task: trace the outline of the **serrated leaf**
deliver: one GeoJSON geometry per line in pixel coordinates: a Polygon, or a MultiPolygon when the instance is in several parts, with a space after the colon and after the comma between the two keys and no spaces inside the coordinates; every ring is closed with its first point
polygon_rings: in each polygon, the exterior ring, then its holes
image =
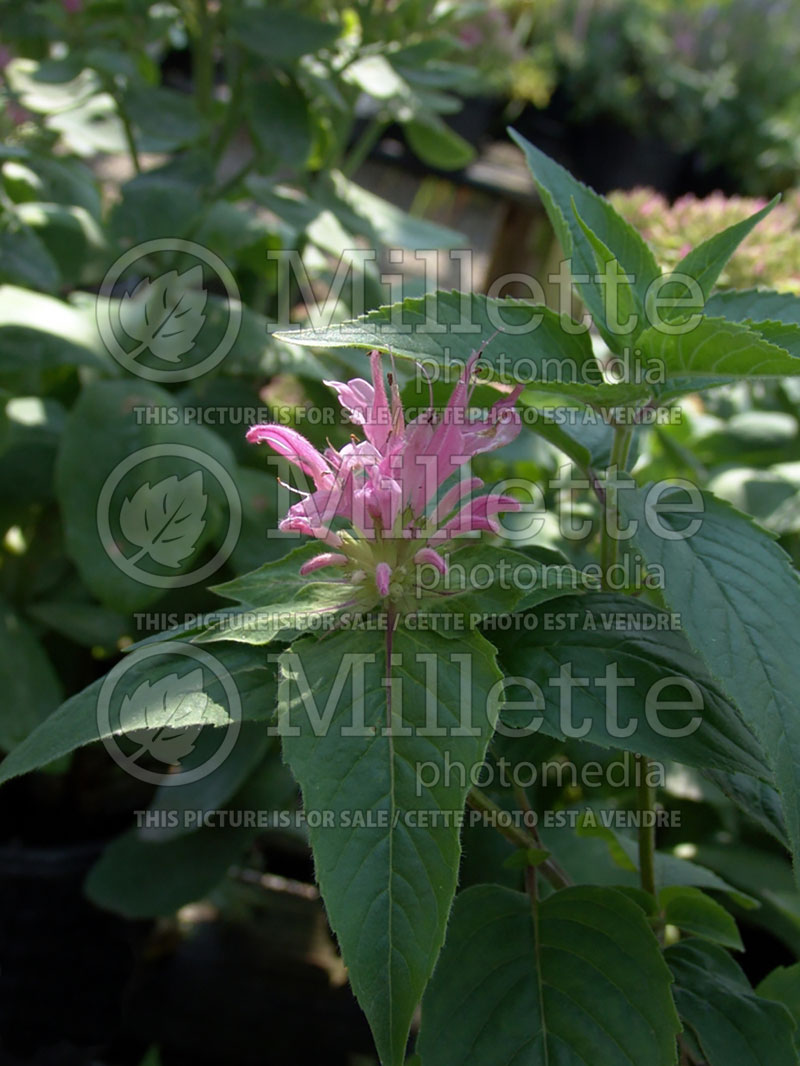
{"type": "Polygon", "coordinates": [[[800,690],[800,640],[796,622],[800,609],[800,583],[789,559],[773,539],[742,514],[706,493],[702,496],[704,508],[699,527],[689,537],[680,534],[687,529],[687,512],[674,509],[686,499],[663,494],[657,506],[641,491],[619,491],[619,509],[626,522],[637,522],[633,539],[647,561],[661,565],[665,573],[664,599],[680,614],[685,633],[761,741],[782,798],[788,833],[796,858],[800,853],[800,724],[797,701],[800,690]]]}
{"type": "Polygon", "coordinates": [[[357,997],[367,1016],[384,1066],[402,1064],[412,1016],[438,956],[456,884],[460,846],[456,821],[445,822],[446,812],[462,812],[471,770],[482,762],[492,729],[493,713],[490,692],[500,678],[490,645],[472,632],[457,647],[435,634],[420,636],[399,629],[392,640],[393,664],[388,671],[385,633],[365,633],[354,647],[350,633],[335,633],[317,641],[308,638],[296,643],[282,661],[278,720],[281,730],[298,729],[299,735],[284,735],[284,754],[302,789],[305,811],[332,811],[333,825],[310,827],[317,879],[357,997]],[[419,765],[443,767],[446,750],[452,762],[466,769],[466,780],[457,773],[419,789],[419,765]],[[463,713],[469,713],[477,735],[465,735],[458,728],[463,713]],[[446,735],[424,735],[429,713],[446,735]],[[307,700],[328,722],[315,730],[307,700]],[[375,819],[360,826],[343,820],[349,814],[375,819]],[[432,681],[427,669],[432,662],[438,671],[432,681]],[[464,668],[471,674],[464,691],[464,668]],[[342,730],[356,726],[352,737],[342,730]]]}
{"type": "Polygon", "coordinates": [[[752,289],[742,291],[734,290],[719,292],[711,296],[706,305],[705,312],[709,315],[723,317],[734,322],[778,322],[800,326],[800,297],[791,293],[782,293],[765,290],[752,289]]]}
{"type": "Polygon", "coordinates": [[[195,724],[204,717],[210,699],[204,690],[203,669],[197,668],[180,676],[176,673],[167,675],[154,682],[145,680],[134,690],[123,697],[119,714],[119,725],[122,732],[158,761],[168,765],[176,765],[194,750],[202,725],[195,724]]]}
{"type": "MultiPolygon", "coordinates": [[[[656,759],[670,759],[703,768],[712,767],[769,779],[770,768],[760,747],[741,715],[666,613],[632,597],[590,591],[579,599],[564,597],[533,611],[526,625],[494,637],[507,675],[531,680],[538,687],[535,710],[502,712],[503,722],[510,727],[526,728],[533,719],[541,719],[540,730],[547,735],[563,738],[567,732],[602,746],[642,752],[656,759]],[[661,710],[659,701],[681,703],[685,709],[661,710]],[[568,704],[564,703],[565,684],[570,677],[568,704]]],[[[514,740],[521,749],[537,742],[535,735],[514,740]]],[[[510,701],[520,698],[510,686],[507,696],[510,701]]],[[[534,694],[523,697],[530,704],[534,694]]]]}
{"type": "Polygon", "coordinates": [[[780,796],[774,787],[744,774],[729,774],[719,771],[704,769],[704,775],[731,801],[760,825],[787,849],[792,850],[788,839],[780,796]]]}
{"type": "Polygon", "coordinates": [[[770,342],[753,329],[723,319],[703,317],[694,328],[685,333],[670,335],[653,326],[643,332],[636,341],[646,365],[661,373],[667,384],[661,393],[671,395],[678,391],[691,391],[699,386],[704,387],[738,379],[775,378],[800,374],[800,359],[795,358],[784,349],[770,342]]]}
{"type": "Polygon", "coordinates": [[[680,1027],[670,995],[671,979],[645,915],[637,904],[613,889],[575,886],[557,892],[538,904],[538,915],[533,919],[529,896],[499,886],[481,885],[462,892],[456,902],[445,949],[423,1003],[421,1031],[418,1044],[423,1066],[463,1066],[467,1063],[518,1063],[527,1066],[549,1066],[585,1063],[594,1066],[675,1066],[675,1038],[680,1027]]]}
{"type": "Polygon", "coordinates": [[[589,280],[575,284],[597,326],[606,324],[606,317],[603,286],[592,280],[597,270],[595,253],[572,208],[573,202],[586,226],[608,250],[626,274],[633,278],[633,289],[640,312],[644,312],[646,294],[649,286],[661,273],[651,250],[637,232],[617,213],[609,202],[575,179],[562,167],[513,130],[509,129],[509,135],[523,151],[546,210],[565,255],[572,258],[572,275],[587,275],[589,280]]]}
{"type": "Polygon", "coordinates": [[[699,889],[692,886],[668,886],[659,893],[658,902],[663,912],[666,922],[684,931],[733,949],[743,950],[743,945],[734,918],[726,909],[699,889]]]}
{"type": "Polygon", "coordinates": [[[168,477],[152,485],[148,482],[140,486],[133,496],[124,500],[120,510],[120,528],[124,536],[140,550],[129,562],[137,562],[141,558],[148,557],[161,565],[176,569],[193,553],[206,525],[205,516],[209,499],[203,490],[203,472],[196,470],[182,478],[175,476],[168,477]]]}
{"type": "Polygon", "coordinates": [[[797,1066],[798,1056],[794,1043],[794,1022],[786,1008],[756,995],[740,967],[723,949],[713,944],[693,938],[666,948],[665,958],[675,976],[674,999],[680,1015],[696,1036],[710,1066],[797,1066]]]}
{"type": "Polygon", "coordinates": [[[420,362],[450,380],[458,376],[472,353],[485,344],[483,367],[496,380],[535,385],[538,390],[569,396],[587,403],[621,405],[649,395],[649,386],[636,383],[616,385],[605,383],[588,334],[576,331],[576,324],[546,307],[517,299],[490,299],[482,294],[439,291],[379,308],[353,320],[321,328],[277,332],[275,336],[289,343],[322,348],[355,347],[382,351],[420,362]]]}
{"type": "Polygon", "coordinates": [[[196,337],[205,322],[204,310],[208,294],[203,285],[203,270],[199,263],[181,273],[173,269],[154,279],[144,278],[131,293],[123,296],[119,306],[119,323],[129,337],[141,343],[128,354],[129,359],[135,359],[148,350],[157,358],[175,364],[194,347],[196,337]]]}

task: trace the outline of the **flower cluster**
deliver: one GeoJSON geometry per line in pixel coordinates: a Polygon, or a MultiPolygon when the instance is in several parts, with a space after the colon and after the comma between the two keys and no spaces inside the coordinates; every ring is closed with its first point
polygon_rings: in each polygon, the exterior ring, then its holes
{"type": "Polygon", "coordinates": [[[359,588],[358,602],[365,608],[381,600],[405,610],[413,593],[416,565],[429,564],[446,574],[446,554],[454,537],[472,531],[498,532],[497,513],[519,510],[519,502],[503,494],[475,494],[484,484],[477,478],[458,476],[462,466],[477,454],[495,449],[512,441],[520,431],[520,420],[515,405],[521,386],[501,398],[482,420],[470,420],[471,378],[479,354],[472,355],[444,410],[437,412],[433,407],[406,423],[396,381],[390,373],[388,394],[378,351],[370,353],[372,384],[358,377],[347,382],[329,381],[350,421],[363,429],[365,440],[355,439],[338,451],[329,445],[322,454],[296,430],[270,424],[254,425],[247,433],[248,442],[266,442],[312,480],[316,490],[303,493],[279,525],[280,530],[298,532],[315,538],[328,548],[301,567],[303,575],[327,567],[338,567],[345,580],[359,588]]]}
{"type": "MultiPolygon", "coordinates": [[[[735,196],[727,197],[719,191],[701,199],[688,193],[671,204],[662,196],[652,190],[636,189],[629,192],[614,192],[609,198],[614,206],[645,238],[653,249],[660,264],[667,270],[674,270],[682,258],[693,248],[728,226],[745,220],[766,205],[766,200],[735,196]]],[[[800,292],[800,192],[791,193],[762,220],[734,253],[720,277],[718,287],[746,288],[766,286],[796,293],[800,292]]]]}

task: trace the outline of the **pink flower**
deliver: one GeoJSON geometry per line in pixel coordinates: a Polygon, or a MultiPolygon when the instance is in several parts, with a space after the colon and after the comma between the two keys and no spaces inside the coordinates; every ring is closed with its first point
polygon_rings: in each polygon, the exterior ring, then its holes
{"type": "Polygon", "coordinates": [[[415,588],[416,567],[427,564],[445,574],[447,567],[445,555],[454,537],[472,531],[500,532],[496,517],[502,511],[518,511],[520,504],[513,498],[495,494],[472,495],[484,484],[477,478],[460,478],[460,469],[475,455],[513,442],[521,428],[515,405],[522,385],[500,399],[482,420],[470,420],[471,376],[480,354],[473,353],[443,412],[430,408],[417,418],[406,423],[398,388],[390,373],[388,395],[378,351],[370,353],[372,384],[358,377],[347,382],[329,381],[351,422],[363,428],[365,441],[355,439],[338,451],[329,446],[322,454],[296,430],[269,424],[253,426],[247,433],[248,442],[267,443],[312,479],[316,491],[302,492],[278,528],[315,537],[335,550],[318,555],[303,566],[303,574],[332,566],[339,567],[345,580],[360,587],[359,603],[366,607],[386,598],[397,606],[407,606],[415,588]]]}

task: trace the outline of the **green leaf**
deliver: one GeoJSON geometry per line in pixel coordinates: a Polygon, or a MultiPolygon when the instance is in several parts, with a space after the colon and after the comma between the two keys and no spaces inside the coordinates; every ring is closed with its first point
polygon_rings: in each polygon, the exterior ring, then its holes
{"type": "Polygon", "coordinates": [[[64,284],[70,286],[85,280],[95,280],[102,276],[106,264],[106,242],[101,227],[89,212],[80,207],[48,203],[30,202],[17,207],[16,213],[23,223],[29,227],[47,249],[57,266],[64,284]]]}
{"type": "Polygon", "coordinates": [[[791,293],[782,293],[764,290],[751,289],[740,291],[734,290],[715,293],[706,304],[705,313],[712,316],[719,316],[738,323],[749,323],[778,322],[800,326],[800,297],[791,293]]]}
{"type": "Polygon", "coordinates": [[[41,600],[27,606],[28,616],[72,641],[88,648],[101,648],[114,654],[118,649],[118,642],[130,632],[133,622],[118,612],[81,600],[69,599],[55,600],[41,600]]]}
{"type": "Polygon", "coordinates": [[[683,494],[662,495],[659,504],[643,491],[631,491],[629,486],[618,494],[620,512],[626,521],[636,521],[634,541],[648,562],[662,564],[665,574],[665,599],[680,616],[685,633],[760,740],[774,771],[775,783],[782,796],[787,828],[795,856],[800,855],[800,720],[797,701],[800,690],[800,640],[796,623],[800,607],[800,583],[789,559],[773,539],[743,515],[708,494],[703,494],[703,517],[692,519],[693,527],[687,526],[688,514],[675,506],[686,505],[683,494]]]}
{"type": "MultiPolygon", "coordinates": [[[[698,282],[707,301],[725,265],[741,243],[762,219],[766,217],[779,202],[780,197],[776,196],[764,207],[746,219],[732,225],[703,242],[684,256],[671,273],[688,276],[698,282]]],[[[706,314],[715,314],[707,305],[706,314]]]]}
{"type": "Polygon", "coordinates": [[[390,202],[349,180],[340,171],[332,171],[329,176],[332,188],[331,195],[326,194],[325,186],[321,184],[316,193],[321,202],[328,204],[349,231],[356,233],[362,232],[390,248],[424,249],[429,248],[443,249],[464,247],[466,238],[462,233],[429,220],[409,214],[390,202]]]}
{"type": "Polygon", "coordinates": [[[273,604],[283,604],[290,601],[304,588],[310,584],[308,578],[300,574],[301,566],[319,553],[319,545],[313,541],[302,545],[279,559],[265,563],[257,569],[219,585],[212,586],[212,590],[219,595],[235,601],[249,608],[267,608],[273,604]]]}
{"type": "Polygon", "coordinates": [[[614,258],[625,273],[632,277],[633,290],[640,312],[644,312],[647,289],[661,273],[651,250],[635,230],[614,209],[609,202],[575,179],[562,167],[513,130],[508,133],[524,152],[543,203],[566,257],[572,258],[572,275],[588,275],[590,280],[576,285],[595,323],[599,326],[607,323],[603,286],[592,280],[597,272],[597,259],[590,241],[573,208],[573,202],[583,222],[614,258]]]}
{"type": "Polygon", "coordinates": [[[608,247],[589,227],[579,213],[574,198],[570,198],[572,210],[578,223],[590,245],[594,254],[597,272],[608,279],[604,300],[606,319],[597,325],[612,351],[620,352],[634,340],[644,327],[635,296],[634,279],[627,275],[608,247]],[[617,331],[613,326],[620,326],[621,333],[617,331]],[[611,296],[614,292],[613,303],[611,296]]]}
{"type": "Polygon", "coordinates": [[[24,741],[61,702],[61,686],[57,675],[46,653],[30,628],[12,609],[7,603],[0,601],[0,630],[2,637],[0,644],[0,686],[4,695],[2,711],[0,711],[0,751],[8,752],[24,741]]]}
{"type": "Polygon", "coordinates": [[[419,613],[437,616],[458,614],[464,616],[472,629],[478,620],[520,611],[571,592],[579,593],[596,585],[570,564],[543,562],[517,551],[496,547],[489,551],[481,544],[468,544],[453,551],[448,558],[448,573],[442,576],[430,565],[419,567],[417,573],[420,591],[419,613]]]}
{"type": "MultiPolygon", "coordinates": [[[[224,878],[230,866],[238,861],[259,831],[257,821],[248,823],[240,819],[231,827],[210,826],[172,839],[156,841],[143,839],[134,828],[112,842],[90,872],[85,884],[86,895],[97,905],[134,919],[170,916],[185,904],[202,899],[224,878]]],[[[271,796],[270,781],[257,772],[221,812],[258,811],[268,809],[271,796]]]]}
{"type": "Polygon", "coordinates": [[[604,468],[609,465],[614,432],[613,428],[602,414],[589,407],[566,406],[555,408],[546,404],[544,395],[533,390],[525,390],[520,397],[520,404],[530,409],[523,416],[523,426],[543,438],[566,454],[585,472],[604,468]],[[535,418],[532,412],[536,409],[535,418]]]}
{"type": "Polygon", "coordinates": [[[681,1018],[693,1031],[710,1066],[797,1066],[798,1057],[793,1038],[794,1024],[787,1008],[755,995],[740,967],[724,950],[716,945],[692,938],[667,948],[665,958],[675,977],[674,998],[681,1018]]]}
{"type": "Polygon", "coordinates": [[[168,152],[187,146],[204,135],[205,127],[193,97],[188,94],[170,89],[149,86],[137,87],[128,90],[124,96],[124,106],[127,116],[133,125],[138,147],[145,152],[168,152]]]}
{"type": "MultiPolygon", "coordinates": [[[[638,865],[638,844],[635,839],[602,825],[603,809],[596,813],[597,827],[609,831],[595,834],[587,834],[586,815],[580,836],[566,826],[548,827],[540,825],[540,833],[544,844],[553,854],[575,882],[582,884],[634,887],[639,884],[638,865]],[[619,850],[627,857],[627,863],[620,862],[619,850]],[[612,848],[610,838],[615,842],[612,848]]],[[[706,867],[663,851],[657,851],[655,857],[656,884],[659,888],[671,885],[686,885],[726,893],[740,906],[748,910],[759,907],[758,901],[752,896],[736,887],[706,867]]],[[[612,808],[609,812],[613,823],[615,812],[612,808]]]]}
{"type": "Polygon", "coordinates": [[[780,795],[772,786],[744,774],[730,774],[705,768],[704,774],[728,799],[753,819],[785,847],[787,851],[791,849],[786,830],[780,795]]]}
{"type": "Polygon", "coordinates": [[[338,25],[317,20],[288,9],[267,9],[250,7],[233,11],[228,19],[232,37],[245,49],[263,59],[279,64],[291,63],[305,55],[313,53],[332,44],[340,33],[338,25]]]}
{"type": "MultiPolygon", "coordinates": [[[[243,722],[234,745],[223,761],[195,780],[176,785],[159,784],[148,809],[153,828],[149,828],[147,819],[138,834],[149,842],[156,842],[184,835],[197,826],[197,819],[221,809],[244,784],[264,758],[268,749],[269,739],[263,722],[243,722]]],[[[180,762],[181,772],[192,771],[198,767],[209,766],[220,744],[220,739],[214,726],[201,729],[193,751],[180,762]]]]}
{"type": "Polygon", "coordinates": [[[281,662],[279,728],[300,733],[284,736],[284,754],[302,789],[305,811],[332,811],[333,824],[310,826],[317,878],[357,996],[373,1030],[381,1061],[387,1066],[402,1064],[411,1020],[440,949],[456,884],[460,848],[458,822],[469,786],[469,775],[482,763],[495,716],[490,693],[500,678],[490,645],[473,632],[456,646],[436,634],[415,635],[400,629],[393,635],[393,665],[388,672],[385,633],[365,633],[355,646],[349,633],[335,633],[317,641],[307,638],[295,644],[281,662]],[[443,768],[445,753],[459,770],[432,783],[428,778],[443,768]],[[462,735],[458,727],[465,712],[476,735],[462,735]],[[392,674],[391,707],[387,706],[386,673],[392,674]],[[426,723],[433,724],[446,735],[426,735],[426,723]],[[314,711],[329,720],[314,728],[314,711]],[[372,820],[360,825],[352,821],[358,816],[372,820]],[[430,771],[422,788],[423,766],[430,771]]]}
{"type": "Polygon", "coordinates": [[[123,244],[135,244],[157,239],[181,238],[188,236],[201,208],[201,198],[199,188],[178,177],[156,172],[139,175],[124,184],[120,190],[120,199],[115,203],[111,212],[109,225],[113,235],[123,244]]]}
{"type": "Polygon", "coordinates": [[[606,385],[587,333],[576,333],[564,328],[571,320],[543,306],[513,299],[490,299],[481,294],[437,291],[420,298],[411,298],[390,306],[382,307],[350,321],[321,328],[278,332],[276,336],[290,343],[325,348],[352,347],[381,350],[402,357],[420,361],[432,376],[450,380],[458,376],[473,352],[485,344],[482,363],[491,376],[501,381],[535,384],[536,388],[595,403],[624,403],[632,398],[648,396],[650,389],[645,385],[606,385]]]}
{"type": "Polygon", "coordinates": [[[658,902],[666,921],[682,930],[732,949],[744,950],[735,920],[727,910],[699,889],[691,886],[668,886],[659,893],[658,902]]]}
{"type": "MultiPolygon", "coordinates": [[[[603,746],[645,753],[651,757],[769,778],[771,772],[758,744],[742,717],[667,613],[631,597],[591,591],[579,599],[565,597],[533,611],[515,631],[495,636],[507,676],[531,680],[535,687],[521,694],[529,710],[503,710],[502,720],[507,727],[524,729],[541,718],[541,732],[560,739],[569,734],[603,746]],[[684,709],[665,709],[675,702],[684,709]]],[[[521,699],[516,685],[507,689],[508,700],[521,699]]],[[[525,746],[535,743],[535,737],[516,741],[525,746]]]]}
{"type": "Polygon", "coordinates": [[[33,230],[19,219],[7,215],[0,219],[0,282],[51,292],[58,288],[61,278],[58,265],[45,244],[33,230]]]}
{"type": "Polygon", "coordinates": [[[267,81],[260,80],[250,84],[246,100],[247,120],[259,151],[273,167],[278,164],[299,169],[304,168],[312,147],[312,134],[309,110],[305,97],[299,87],[293,83],[282,83],[274,79],[267,81]]]}
{"type": "Polygon", "coordinates": [[[432,114],[423,120],[419,117],[405,123],[403,128],[410,147],[423,162],[432,167],[443,170],[455,170],[463,168],[474,160],[476,152],[472,145],[436,116],[432,114]]]}
{"type": "Polygon", "coordinates": [[[620,892],[607,888],[573,887],[556,892],[538,905],[537,918],[532,918],[530,897],[499,886],[479,885],[458,895],[443,954],[423,1003],[419,1050],[424,1066],[463,1066],[467,1063],[523,1063],[527,1066],[588,1063],[592,1066],[674,1066],[678,1020],[670,995],[670,976],[642,909],[620,892]]]}
{"type": "Polygon", "coordinates": [[[788,1009],[794,1020],[796,1025],[800,1027],[800,962],[787,967],[780,966],[775,969],[763,979],[756,989],[758,995],[766,999],[781,1003],[788,1009]]]}
{"type": "Polygon", "coordinates": [[[241,508],[231,472],[236,469],[230,451],[220,437],[205,427],[175,421],[173,413],[181,408],[168,392],[149,383],[128,380],[94,383],[84,388],[71,411],[61,441],[56,470],[56,487],[64,524],[67,549],[89,589],[106,605],[129,612],[146,606],[163,595],[165,589],[191,583],[192,572],[202,573],[201,553],[218,535],[223,542],[240,519],[241,508]]]}
{"type": "Polygon", "coordinates": [[[64,703],[38,726],[0,765],[0,783],[43,767],[85,745],[109,738],[122,732],[118,716],[126,699],[129,710],[135,708],[135,720],[129,716],[125,732],[146,730],[153,733],[171,726],[177,713],[183,729],[207,726],[227,726],[232,722],[229,695],[220,677],[229,678],[240,701],[243,720],[264,721],[274,712],[274,673],[260,654],[240,645],[229,645],[215,649],[213,657],[221,674],[205,669],[200,693],[195,685],[197,662],[190,662],[169,643],[163,643],[152,656],[140,656],[128,666],[115,678],[100,679],[64,703]],[[104,691],[114,700],[105,721],[100,711],[104,685],[108,686],[104,691]],[[160,697],[158,702],[144,697],[157,691],[160,697]]]}
{"type": "Polygon", "coordinates": [[[768,341],[753,329],[718,318],[703,318],[693,329],[685,333],[670,335],[654,327],[642,333],[636,341],[646,365],[654,372],[658,371],[667,384],[661,393],[670,395],[732,380],[779,377],[800,374],[800,359],[793,357],[784,349],[768,341]]]}
{"type": "Polygon", "coordinates": [[[38,375],[43,371],[58,367],[87,365],[102,371],[108,364],[94,318],[58,299],[11,285],[2,285],[0,289],[0,370],[4,377],[14,375],[29,383],[30,391],[39,391],[38,375]]]}

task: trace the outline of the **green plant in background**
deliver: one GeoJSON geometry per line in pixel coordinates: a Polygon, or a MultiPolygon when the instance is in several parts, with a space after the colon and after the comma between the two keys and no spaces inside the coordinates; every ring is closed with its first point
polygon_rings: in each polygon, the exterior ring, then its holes
{"type": "MultiPolygon", "coordinates": [[[[234,408],[258,407],[260,385],[280,371],[296,371],[317,381],[331,372],[312,357],[302,359],[268,335],[266,316],[279,313],[277,268],[267,255],[296,248],[313,285],[328,286],[329,264],[361,242],[370,247],[443,247],[459,240],[454,233],[409,217],[349,180],[374,133],[391,119],[402,123],[423,157],[431,153],[439,166],[461,165],[472,149],[443,130],[439,116],[459,106],[445,90],[465,75],[449,57],[457,55],[458,12],[408,2],[378,12],[369,4],[342,7],[195,3],[157,7],[135,0],[80,5],[9,3],[4,7],[2,184],[0,194],[0,325],[4,411],[0,474],[5,538],[1,579],[10,644],[5,677],[18,686],[25,713],[4,718],[0,747],[7,750],[66,694],[86,684],[101,662],[137,635],[133,612],[157,603],[184,611],[209,602],[202,584],[178,593],[138,586],[110,562],[97,539],[89,500],[118,461],[137,449],[170,442],[209,451],[238,480],[244,525],[231,564],[240,567],[270,522],[277,482],[248,455],[237,428],[182,425],[173,430],[137,423],[126,405],[139,401],[165,408],[226,402],[234,408]],[[125,304],[126,323],[143,350],[156,339],[147,331],[154,300],[170,298],[168,285],[150,285],[147,278],[184,278],[196,296],[186,343],[200,360],[219,340],[231,305],[239,324],[232,348],[215,375],[174,387],[152,369],[174,366],[174,352],[146,367],[113,359],[97,325],[96,302],[108,317],[125,304]],[[173,249],[146,251],[129,286],[95,297],[110,267],[126,250],[161,240],[190,240],[213,250],[229,271],[229,300],[213,271],[188,273],[173,249]],[[369,105],[375,125],[353,146],[358,108],[369,105]],[[75,492],[75,479],[88,486],[85,499],[75,492]]],[[[212,554],[223,534],[218,494],[195,550],[177,561],[178,579],[212,554]]],[[[374,262],[362,261],[368,301],[382,296],[374,262]]],[[[144,464],[142,485],[158,467],[144,464]]]]}
{"type": "MultiPolygon", "coordinates": [[[[638,230],[651,246],[658,261],[666,269],[674,269],[691,248],[707,239],[720,229],[743,221],[764,207],[767,201],[742,197],[727,197],[719,192],[707,197],[683,196],[671,204],[657,192],[646,188],[613,193],[608,197],[618,212],[638,230]]],[[[732,256],[719,278],[718,285],[722,288],[767,287],[795,293],[800,292],[800,194],[792,191],[765,217],[732,256]]]]}
{"type": "MultiPolygon", "coordinates": [[[[141,641],[109,674],[73,697],[16,746],[0,767],[2,781],[41,769],[79,747],[105,742],[123,758],[170,745],[181,772],[155,789],[142,824],[111,844],[86,883],[92,899],[130,914],[164,914],[212,888],[254,839],[258,826],[188,827],[186,812],[294,811],[298,800],[276,745],[299,783],[321,891],[357,996],[371,1024],[381,1062],[401,1066],[417,1003],[423,1001],[416,1061],[437,1066],[520,1056],[541,1064],[563,1056],[604,1065],[796,1066],[797,967],[774,971],[756,990],[737,961],[743,948],[736,921],[770,931],[797,952],[797,896],[788,855],[800,846],[796,625],[800,587],[790,558],[764,529],[703,486],[703,441],[648,423],[706,393],[722,406],[745,389],[781,388],[800,374],[800,316],[794,294],[713,290],[732,253],[773,205],[699,243],[664,277],[648,245],[612,207],[516,134],[607,355],[597,356],[589,333],[549,308],[472,293],[432,293],[340,323],[284,333],[280,341],[334,354],[354,348],[393,355],[392,379],[361,380],[367,357],[356,356],[359,379],[333,383],[356,430],[324,451],[289,427],[255,431],[311,479],[308,493],[292,504],[288,525],[312,541],[219,587],[234,607],[141,641]],[[461,459],[501,443],[509,450],[477,455],[473,471],[496,493],[470,513],[488,536],[461,549],[434,531],[478,486],[451,482],[461,459]],[[543,472],[559,531],[496,494],[528,492],[543,472]],[[230,735],[234,743],[223,762],[194,781],[190,771],[230,735]],[[529,776],[544,759],[575,771],[572,779],[529,776]],[[452,418],[470,400],[491,410],[478,425],[452,418]],[[426,491],[410,456],[437,460],[436,477],[426,491]],[[239,720],[233,722],[225,677],[239,690],[239,720]],[[467,394],[479,344],[483,383],[467,394]],[[414,530],[424,530],[419,558],[407,559],[414,530]],[[327,566],[345,567],[343,579],[327,578],[327,566]],[[617,679],[611,708],[601,694],[617,679]],[[414,422],[409,407],[434,408],[414,422]],[[425,593],[409,611],[416,581],[425,593]]],[[[83,429],[103,426],[103,411],[84,408],[83,429]]]]}
{"type": "MultiPolygon", "coordinates": [[[[166,916],[220,888],[235,863],[261,869],[258,811],[272,832],[313,848],[325,903],[383,1063],[400,1064],[418,1000],[423,1020],[416,1048],[425,1066],[527,1056],[538,1064],[564,1055],[605,1066],[797,1064],[797,967],[758,972],[737,931],[768,933],[797,956],[799,902],[788,854],[798,851],[796,561],[800,558],[799,315],[795,293],[714,290],[740,279],[756,246],[763,282],[791,288],[785,208],[682,204],[651,233],[656,255],[612,207],[518,137],[603,344],[551,309],[469,293],[434,293],[370,311],[387,297],[374,261],[353,254],[358,248],[455,246],[459,235],[406,215],[354,183],[357,166],[386,125],[399,122],[423,162],[459,167],[470,149],[442,124],[476,80],[464,67],[470,28],[491,17],[470,4],[163,4],[87,1],[83,5],[7,3],[4,14],[0,328],[3,687],[0,778],[28,802],[44,778],[57,798],[128,818],[90,873],[85,890],[98,905],[134,917],[166,916]],[[406,548],[366,574],[357,537],[344,556],[367,616],[361,628],[345,622],[347,588],[311,559],[337,547],[270,537],[290,504],[264,454],[245,443],[245,428],[266,408],[313,464],[350,454],[366,420],[340,424],[326,381],[368,377],[367,349],[392,353],[391,408],[443,409],[473,350],[484,347],[473,405],[507,409],[514,384],[523,430],[501,450],[476,454],[472,473],[537,506],[487,525],[480,543],[428,546],[425,600],[407,613],[413,571],[406,548]],[[331,298],[331,321],[277,337],[268,327],[306,294],[278,273],[276,253],[295,252],[314,294],[335,289],[337,260],[349,253],[357,283],[331,298]],[[663,265],[698,281],[702,314],[688,332],[656,329],[648,295],[663,265]],[[450,726],[475,704],[494,707],[477,735],[391,736],[382,727],[439,714],[450,726]],[[131,456],[144,456],[134,483],[118,483],[119,521],[103,535],[99,503],[131,456]],[[619,334],[598,276],[632,275],[613,312],[633,330],[619,334]],[[354,673],[336,688],[345,655],[366,656],[366,700],[359,704],[354,673]],[[703,488],[700,528],[684,539],[684,489],[703,488]],[[571,688],[573,719],[565,723],[558,685],[566,673],[601,681],[571,688]],[[368,737],[339,735],[342,716],[362,706],[368,737]],[[114,263],[145,245],[135,270],[106,283],[114,263]],[[213,251],[228,272],[200,263],[176,239],[213,251]],[[602,699],[611,666],[623,679],[612,715],[602,699]],[[675,682],[662,707],[654,719],[642,694],[675,682]],[[615,541],[603,521],[638,522],[632,540],[615,541]],[[108,345],[110,320],[128,334],[122,357],[108,345]],[[232,315],[239,329],[223,359],[213,361],[232,315]],[[307,699],[334,727],[317,739],[307,699]],[[701,699],[702,720],[693,732],[686,692],[701,699]],[[459,757],[465,774],[444,781],[445,759],[459,757]],[[171,379],[186,354],[198,371],[171,379]],[[670,816],[636,829],[640,812],[670,816]],[[387,645],[386,614],[403,623],[387,645]],[[545,760],[564,772],[529,777],[545,760]]],[[[668,284],[659,307],[668,325],[685,325],[668,284]]],[[[461,438],[440,434],[436,455],[463,455],[461,438]]]]}
{"type": "Polygon", "coordinates": [[[530,6],[540,15],[528,39],[532,54],[540,55],[543,48],[553,49],[547,66],[573,121],[613,119],[638,136],[654,138],[677,152],[695,152],[702,171],[720,168],[737,190],[749,195],[768,195],[792,185],[796,180],[800,123],[800,80],[796,60],[800,39],[800,19],[796,5],[780,0],[698,0],[689,4],[665,0],[563,0],[554,4],[530,6]]]}

